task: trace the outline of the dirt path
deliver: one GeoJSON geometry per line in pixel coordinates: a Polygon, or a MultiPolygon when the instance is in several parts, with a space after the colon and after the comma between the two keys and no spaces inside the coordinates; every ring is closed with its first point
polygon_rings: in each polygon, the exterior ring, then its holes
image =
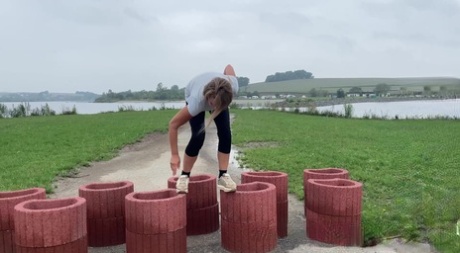
{"type": "MultiPolygon", "coordinates": [[[[171,175],[169,167],[169,144],[167,134],[153,134],[146,137],[142,141],[124,148],[117,157],[109,161],[93,163],[89,167],[81,168],[75,176],[58,180],[55,185],[55,192],[50,198],[71,197],[78,196],[78,188],[82,185],[95,182],[105,182],[127,180],[134,182],[135,192],[167,189],[167,180],[171,175]]],[[[367,248],[349,247],[336,247],[309,240],[305,235],[305,219],[303,213],[303,202],[299,201],[293,196],[289,196],[289,212],[288,237],[278,240],[278,246],[273,252],[287,252],[298,253],[302,252],[319,253],[421,253],[434,252],[428,244],[404,244],[396,240],[388,241],[381,245],[367,248]]],[[[206,140],[192,174],[204,173],[217,174],[217,162],[216,153],[217,145],[216,128],[212,125],[206,130],[206,140]]],[[[187,246],[188,252],[202,253],[207,252],[228,252],[220,247],[220,230],[209,235],[191,236],[187,237],[187,246]]],[[[118,246],[99,248],[90,248],[89,253],[125,253],[125,245],[118,246]]],[[[188,127],[184,126],[179,135],[179,149],[183,152],[190,136],[188,127]]],[[[240,175],[243,170],[239,168],[237,162],[233,161],[229,168],[229,172],[238,184],[240,181],[240,175]]]]}

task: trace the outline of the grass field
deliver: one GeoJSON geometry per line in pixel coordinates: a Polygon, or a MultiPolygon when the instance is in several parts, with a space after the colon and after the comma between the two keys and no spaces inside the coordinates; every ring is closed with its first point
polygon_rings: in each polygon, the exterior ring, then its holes
{"type": "Polygon", "coordinates": [[[137,141],[150,132],[163,132],[167,130],[169,120],[176,111],[172,110],[163,111],[147,112],[112,113],[93,115],[78,115],[43,117],[35,117],[4,119],[0,119],[0,190],[12,190],[33,187],[45,187],[48,192],[52,191],[51,184],[56,176],[66,173],[73,168],[86,165],[93,161],[111,159],[123,145],[137,141]]]}
{"type": "MultiPolygon", "coordinates": [[[[233,129],[234,142],[243,153],[241,162],[250,167],[257,169],[286,171],[289,175],[290,191],[303,199],[302,173],[305,168],[339,167],[349,169],[352,179],[364,182],[363,228],[367,240],[399,235],[409,239],[428,240],[441,252],[449,253],[460,252],[460,238],[455,235],[455,223],[460,217],[460,188],[459,179],[460,149],[460,122],[450,120],[415,120],[393,121],[333,118],[309,116],[298,114],[270,111],[234,110],[235,118],[233,129]]],[[[175,114],[175,110],[113,113],[93,115],[78,115],[0,119],[0,190],[11,190],[37,186],[44,187],[51,192],[53,179],[58,175],[64,175],[77,166],[83,166],[92,161],[111,159],[122,146],[140,140],[145,134],[157,131],[165,132],[170,118],[175,114]]]]}
{"type": "Polygon", "coordinates": [[[260,93],[268,93],[272,94],[277,93],[281,94],[294,93],[306,93],[314,88],[318,90],[326,90],[330,92],[335,92],[341,88],[347,91],[353,87],[361,87],[363,91],[373,91],[377,84],[385,83],[391,86],[391,90],[395,91],[399,91],[401,87],[405,87],[409,91],[423,91],[425,86],[430,86],[433,91],[439,90],[441,86],[445,86],[449,89],[460,89],[460,79],[456,78],[316,78],[312,79],[307,79],[278,82],[271,82],[267,83],[263,82],[259,83],[254,83],[242,89],[242,91],[251,92],[257,91],[260,93]]]}
{"type": "Polygon", "coordinates": [[[426,238],[442,252],[460,252],[460,238],[455,235],[455,224],[460,217],[460,176],[459,172],[460,156],[460,122],[443,120],[410,120],[398,121],[351,119],[319,117],[271,111],[260,111],[243,110],[237,111],[234,126],[234,143],[243,149],[242,163],[251,168],[283,171],[289,174],[290,191],[303,199],[303,169],[308,168],[319,168],[336,167],[348,169],[353,179],[364,183],[363,225],[366,240],[391,236],[402,236],[406,238],[420,240],[426,238]]]}

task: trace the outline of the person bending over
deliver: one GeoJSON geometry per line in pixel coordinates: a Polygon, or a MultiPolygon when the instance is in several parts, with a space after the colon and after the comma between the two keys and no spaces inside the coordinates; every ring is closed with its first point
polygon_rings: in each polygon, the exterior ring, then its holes
{"type": "Polygon", "coordinates": [[[231,147],[232,138],[230,125],[229,106],[232,101],[233,97],[237,95],[238,89],[238,82],[232,65],[227,65],[223,74],[210,72],[199,75],[192,79],[185,89],[185,96],[186,106],[179,111],[169,122],[169,137],[171,152],[170,166],[174,177],[178,169],[180,169],[181,161],[178,148],[178,129],[188,121],[191,128],[191,137],[186,147],[183,159],[183,168],[176,184],[176,191],[179,193],[188,193],[188,183],[191,171],[205,140],[205,128],[214,120],[217,129],[218,141],[218,151],[217,155],[219,170],[218,188],[226,192],[232,192],[236,191],[236,185],[227,172],[231,147]],[[209,121],[205,126],[205,114],[207,110],[211,113],[209,121]]]}

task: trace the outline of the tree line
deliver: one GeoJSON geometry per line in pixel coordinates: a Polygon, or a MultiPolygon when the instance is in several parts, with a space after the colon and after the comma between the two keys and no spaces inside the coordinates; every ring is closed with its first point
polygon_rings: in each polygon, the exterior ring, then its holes
{"type": "MultiPolygon", "coordinates": [[[[174,85],[170,88],[168,88],[162,83],[158,83],[155,91],[148,91],[144,90],[135,92],[130,90],[121,92],[114,92],[110,89],[95,100],[94,102],[105,102],[128,101],[138,101],[169,100],[183,100],[184,96],[185,88],[180,88],[176,85],[174,85]]],[[[239,86],[240,87],[248,86],[250,80],[246,77],[237,77],[239,86]]]]}
{"type": "Polygon", "coordinates": [[[180,100],[184,99],[184,88],[180,88],[176,85],[174,85],[170,88],[165,87],[162,83],[158,83],[155,91],[148,91],[144,90],[140,91],[131,91],[131,90],[120,92],[114,92],[110,89],[106,92],[103,93],[100,97],[95,100],[95,102],[109,102],[124,101],[122,100],[129,101],[142,101],[165,100],[180,100]]]}
{"type": "Polygon", "coordinates": [[[278,72],[273,75],[271,75],[267,76],[265,82],[276,82],[292,80],[306,79],[310,79],[314,78],[313,74],[304,70],[296,70],[294,71],[287,71],[282,73],[278,72]]]}

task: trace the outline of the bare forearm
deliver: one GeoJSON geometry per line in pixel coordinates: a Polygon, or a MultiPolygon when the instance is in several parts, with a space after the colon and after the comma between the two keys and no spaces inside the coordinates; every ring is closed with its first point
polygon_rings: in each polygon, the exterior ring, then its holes
{"type": "Polygon", "coordinates": [[[177,155],[179,154],[178,147],[178,129],[173,127],[170,127],[169,130],[169,138],[171,153],[173,155],[177,155]]]}

